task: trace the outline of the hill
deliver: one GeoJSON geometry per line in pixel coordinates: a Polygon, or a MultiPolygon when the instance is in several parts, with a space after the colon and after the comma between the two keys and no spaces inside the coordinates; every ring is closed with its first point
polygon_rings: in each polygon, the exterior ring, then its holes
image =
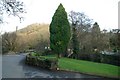
{"type": "Polygon", "coordinates": [[[40,47],[38,46],[42,47],[42,49],[49,44],[49,24],[45,24],[33,23],[35,24],[28,25],[28,26],[17,31],[17,47],[20,51],[20,47],[23,52],[23,49],[34,48],[37,46],[40,47]],[[40,45],[42,42],[42,46],[40,45]]]}
{"type": "Polygon", "coordinates": [[[48,39],[49,35],[49,24],[41,24],[36,23],[29,25],[26,27],[17,31],[17,34],[23,36],[28,36],[32,38],[40,38],[38,37],[43,36],[43,38],[48,39]]]}

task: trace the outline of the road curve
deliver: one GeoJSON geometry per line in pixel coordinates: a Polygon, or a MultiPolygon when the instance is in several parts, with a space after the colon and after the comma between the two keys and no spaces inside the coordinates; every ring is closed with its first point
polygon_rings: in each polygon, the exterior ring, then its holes
{"type": "Polygon", "coordinates": [[[46,70],[41,68],[37,68],[35,67],[29,66],[25,64],[24,63],[25,58],[25,54],[20,54],[18,55],[3,55],[2,58],[2,77],[5,78],[99,78],[99,77],[88,75],[76,73],[70,72],[58,71],[54,71],[46,70]]]}

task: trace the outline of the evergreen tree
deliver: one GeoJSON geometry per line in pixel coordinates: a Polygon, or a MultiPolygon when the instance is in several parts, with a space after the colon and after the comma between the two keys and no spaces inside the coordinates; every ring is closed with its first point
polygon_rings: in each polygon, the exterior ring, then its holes
{"type": "Polygon", "coordinates": [[[59,58],[61,54],[62,55],[66,52],[68,44],[70,39],[70,34],[71,36],[70,32],[71,34],[70,30],[70,26],[67,18],[67,14],[65,10],[65,9],[62,4],[60,4],[57,9],[56,12],[55,11],[53,18],[52,16],[52,21],[50,25],[50,47],[52,51],[58,54],[58,56],[59,58]]]}
{"type": "Polygon", "coordinates": [[[100,35],[101,31],[100,33],[100,28],[97,22],[96,21],[93,25],[92,30],[92,43],[91,41],[92,45],[92,48],[96,49],[97,48],[100,46],[100,41],[101,43],[100,38],[101,33],[100,35]]]}
{"type": "Polygon", "coordinates": [[[77,32],[77,27],[76,26],[77,24],[72,23],[72,43],[73,51],[74,55],[73,53],[74,56],[72,57],[77,58],[79,51],[79,43],[77,35],[78,35],[77,32]]]}

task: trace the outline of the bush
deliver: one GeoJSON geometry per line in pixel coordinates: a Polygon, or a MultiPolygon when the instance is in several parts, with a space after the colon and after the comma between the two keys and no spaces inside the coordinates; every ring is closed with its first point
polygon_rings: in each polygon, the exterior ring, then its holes
{"type": "Polygon", "coordinates": [[[119,63],[120,55],[117,55],[113,54],[115,55],[110,55],[102,54],[102,57],[101,62],[104,63],[110,64],[118,66],[120,66],[120,61],[119,63]]]}
{"type": "Polygon", "coordinates": [[[42,54],[42,56],[50,55],[54,55],[52,54],[55,53],[50,50],[45,50],[42,54]]]}
{"type": "Polygon", "coordinates": [[[78,59],[83,60],[91,61],[101,63],[112,64],[113,65],[120,66],[120,61],[119,63],[120,55],[119,54],[115,54],[111,55],[99,53],[90,53],[92,54],[85,53],[81,53],[78,55],[78,59]]]}
{"type": "Polygon", "coordinates": [[[90,55],[90,60],[94,62],[101,62],[101,56],[100,55],[102,54],[98,53],[93,53],[91,54],[90,55]]]}
{"type": "Polygon", "coordinates": [[[80,53],[78,56],[79,59],[84,60],[90,61],[90,54],[86,53],[80,53]]]}
{"type": "Polygon", "coordinates": [[[27,64],[31,65],[36,66],[47,69],[52,69],[56,70],[58,65],[57,66],[58,61],[57,58],[53,57],[37,56],[35,55],[37,54],[32,55],[34,54],[30,55],[29,53],[26,57],[26,64],[27,64]]]}

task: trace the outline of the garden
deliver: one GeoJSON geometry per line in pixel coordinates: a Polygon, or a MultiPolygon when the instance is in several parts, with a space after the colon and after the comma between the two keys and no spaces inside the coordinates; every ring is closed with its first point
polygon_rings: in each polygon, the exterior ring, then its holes
{"type": "MultiPolygon", "coordinates": [[[[93,75],[98,76],[113,78],[119,78],[120,75],[119,72],[120,69],[118,60],[120,55],[119,54],[115,54],[118,56],[114,56],[103,54],[102,55],[101,51],[106,48],[106,44],[104,43],[105,48],[101,46],[103,46],[101,41],[100,40],[101,37],[100,30],[98,23],[96,21],[93,25],[92,33],[89,33],[93,36],[91,36],[92,40],[88,40],[91,41],[89,46],[86,42],[87,45],[82,45],[81,49],[80,46],[78,37],[77,24],[79,24],[79,21],[73,20],[71,24],[72,27],[71,28],[67,18],[67,14],[62,4],[60,4],[57,9],[52,18],[52,21],[49,27],[50,35],[50,48],[43,52],[44,53],[35,52],[37,51],[29,53],[26,57],[26,63],[30,65],[36,66],[51,70],[59,70],[76,72],[81,73],[93,75]],[[69,49],[70,51],[67,50],[69,49]],[[71,48],[73,49],[70,49],[71,48]]],[[[119,50],[119,46],[117,45],[113,47],[116,49],[119,50]]],[[[82,39],[81,37],[80,39],[82,39]]]]}

